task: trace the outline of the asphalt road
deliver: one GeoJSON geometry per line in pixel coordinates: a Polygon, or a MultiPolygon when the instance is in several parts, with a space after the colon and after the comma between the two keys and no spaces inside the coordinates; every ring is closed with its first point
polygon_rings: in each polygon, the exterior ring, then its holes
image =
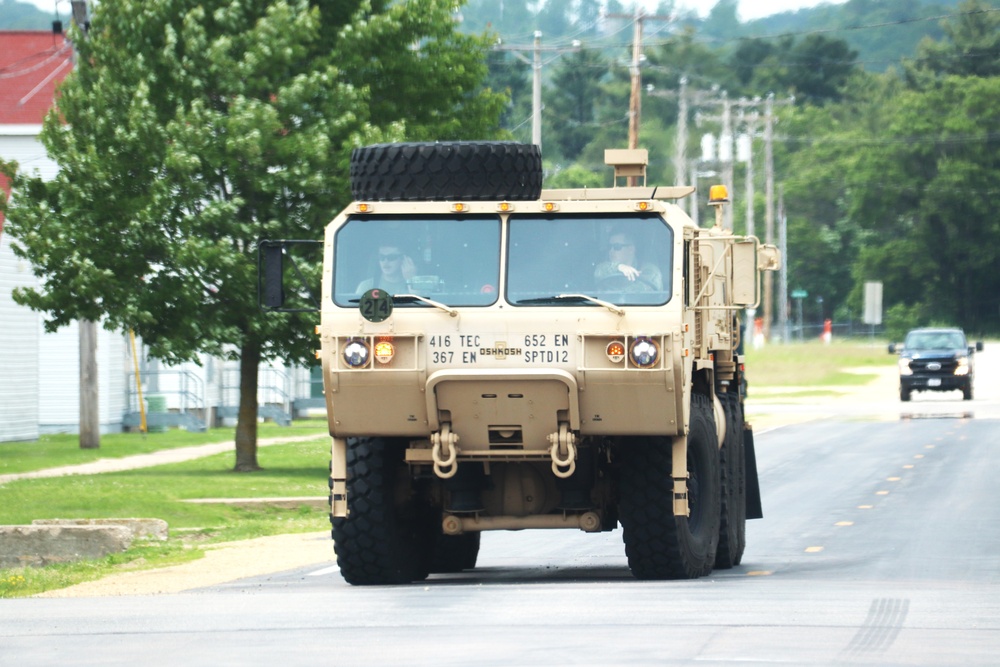
{"type": "Polygon", "coordinates": [[[619,532],[598,535],[548,531],[485,534],[478,569],[405,587],[351,588],[332,567],[311,567],[173,595],[148,597],[0,600],[0,665],[218,665],[323,663],[341,665],[729,665],[735,663],[810,665],[997,665],[1000,661],[1000,426],[994,374],[984,375],[981,363],[976,401],[964,402],[956,395],[928,395],[908,404],[870,405],[868,418],[846,407],[841,415],[760,433],[757,440],[765,519],[748,523],[748,546],[742,565],[700,580],[675,582],[637,582],[630,577],[619,532]]]}

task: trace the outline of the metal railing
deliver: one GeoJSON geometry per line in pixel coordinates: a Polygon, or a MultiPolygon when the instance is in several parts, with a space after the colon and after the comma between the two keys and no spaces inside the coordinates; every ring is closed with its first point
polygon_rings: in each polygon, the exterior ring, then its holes
{"type": "Polygon", "coordinates": [[[189,430],[204,430],[207,419],[207,409],[204,380],[195,373],[187,370],[160,370],[140,372],[140,379],[144,381],[143,398],[145,402],[144,410],[140,411],[138,391],[134,372],[128,372],[126,377],[127,389],[126,412],[123,421],[126,426],[140,426],[143,411],[145,412],[147,427],[181,426],[189,430]]]}

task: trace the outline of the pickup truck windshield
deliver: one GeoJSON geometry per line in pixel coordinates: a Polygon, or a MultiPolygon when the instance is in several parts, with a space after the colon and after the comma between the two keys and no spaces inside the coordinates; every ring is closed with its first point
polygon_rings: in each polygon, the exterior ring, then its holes
{"type": "Polygon", "coordinates": [[[912,332],[908,335],[904,344],[904,348],[908,350],[929,350],[952,349],[962,349],[966,347],[966,343],[964,337],[961,333],[954,331],[925,331],[921,332],[912,332]]]}
{"type": "Polygon", "coordinates": [[[619,305],[661,305],[670,300],[673,236],[671,228],[656,214],[633,214],[565,216],[515,214],[510,217],[506,281],[506,300],[515,306],[536,307],[577,307],[584,305],[599,307],[595,302],[563,295],[582,295],[619,305]]]}

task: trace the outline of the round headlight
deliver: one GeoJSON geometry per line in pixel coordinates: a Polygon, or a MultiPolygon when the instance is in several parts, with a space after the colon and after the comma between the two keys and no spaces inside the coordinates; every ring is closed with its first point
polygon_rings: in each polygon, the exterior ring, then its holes
{"type": "Polygon", "coordinates": [[[658,361],[659,355],[659,348],[656,342],[649,338],[641,337],[634,340],[630,348],[630,357],[632,361],[636,366],[644,368],[651,367],[658,361]]]}
{"type": "Polygon", "coordinates": [[[366,366],[369,360],[370,352],[368,345],[364,341],[358,340],[354,340],[347,343],[343,350],[343,359],[347,365],[355,368],[366,366]]]}
{"type": "Polygon", "coordinates": [[[374,347],[374,356],[377,361],[382,364],[388,364],[392,359],[395,352],[393,344],[389,341],[378,341],[374,347]]]}

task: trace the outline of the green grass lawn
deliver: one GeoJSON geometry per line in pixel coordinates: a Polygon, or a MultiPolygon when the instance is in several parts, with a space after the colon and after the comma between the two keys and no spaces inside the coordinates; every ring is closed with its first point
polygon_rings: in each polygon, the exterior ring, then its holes
{"type": "MultiPolygon", "coordinates": [[[[212,428],[201,434],[178,429],[173,429],[159,433],[119,433],[102,435],[99,449],[80,449],[78,436],[74,434],[43,435],[36,441],[0,443],[0,475],[26,472],[48,468],[85,463],[107,458],[118,458],[157,451],[234,440],[235,428],[212,428]]],[[[295,437],[315,434],[319,436],[327,432],[326,419],[295,420],[290,427],[281,427],[271,423],[258,424],[258,439],[285,437],[295,437]]]]}
{"type": "Polygon", "coordinates": [[[843,369],[895,367],[897,356],[888,354],[885,343],[844,341],[825,344],[818,342],[784,345],[767,345],[759,349],[748,349],[746,353],[747,378],[752,392],[754,387],[808,387],[815,391],[825,387],[867,384],[876,374],[855,373],[847,372],[843,369]]]}
{"type": "MultiPolygon", "coordinates": [[[[262,471],[251,473],[232,473],[233,455],[228,452],[191,461],[114,473],[12,481],[0,487],[0,524],[28,524],[34,519],[59,518],[158,518],[167,521],[171,536],[166,542],[138,542],[126,552],[98,560],[37,568],[0,569],[0,597],[22,596],[101,577],[123,569],[158,567],[201,557],[201,545],[277,534],[326,530],[329,526],[327,510],[303,506],[295,510],[268,507],[255,509],[216,504],[189,504],[182,501],[197,498],[244,498],[290,496],[326,496],[330,441],[322,432],[312,441],[268,446],[257,451],[262,471]]],[[[293,434],[287,428],[280,433],[293,434]]]]}

